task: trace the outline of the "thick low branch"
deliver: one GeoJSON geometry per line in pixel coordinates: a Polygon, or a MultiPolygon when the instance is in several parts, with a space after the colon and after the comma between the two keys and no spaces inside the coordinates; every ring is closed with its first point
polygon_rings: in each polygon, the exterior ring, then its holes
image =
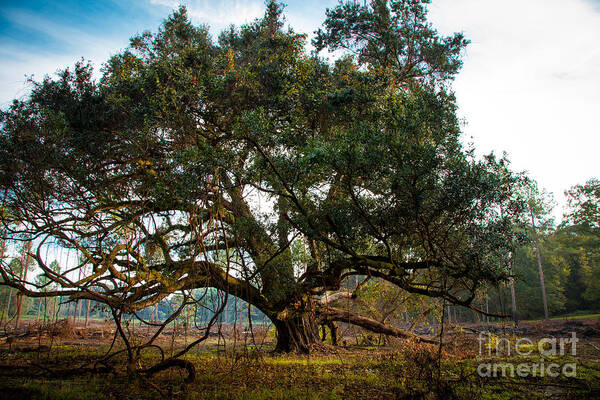
{"type": "Polygon", "coordinates": [[[363,328],[375,333],[379,333],[400,338],[409,339],[414,339],[420,342],[435,344],[439,344],[436,341],[420,337],[410,332],[389,326],[370,318],[365,317],[347,310],[330,307],[324,307],[320,309],[321,317],[328,321],[336,321],[349,323],[363,328]]]}
{"type": "Polygon", "coordinates": [[[87,299],[101,302],[126,312],[135,312],[155,304],[176,291],[212,287],[219,289],[234,295],[251,304],[266,313],[270,311],[269,302],[259,290],[246,281],[235,277],[225,271],[222,266],[208,261],[182,260],[152,266],[153,271],[148,270],[143,272],[150,281],[142,286],[132,286],[108,288],[97,281],[93,282],[96,287],[103,290],[93,289],[91,285],[81,285],[76,282],[67,281],[62,274],[49,277],[58,284],[69,288],[45,291],[29,289],[28,285],[37,286],[26,282],[22,281],[10,275],[5,265],[0,266],[1,287],[3,285],[15,288],[21,293],[29,297],[50,297],[67,296],[72,300],[78,300],[87,299]],[[161,271],[177,271],[169,277],[162,276],[161,271]]]}

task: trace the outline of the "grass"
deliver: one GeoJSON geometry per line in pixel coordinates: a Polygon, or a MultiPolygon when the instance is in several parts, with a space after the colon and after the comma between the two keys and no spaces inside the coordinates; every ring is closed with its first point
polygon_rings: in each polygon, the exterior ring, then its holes
{"type": "MultiPolygon", "coordinates": [[[[186,356],[196,367],[196,380],[191,384],[184,384],[185,373],[176,369],[167,370],[151,378],[152,384],[158,386],[169,399],[233,399],[250,400],[273,399],[312,399],[333,400],[372,399],[487,399],[491,400],[526,399],[544,399],[550,392],[557,398],[596,398],[600,396],[600,362],[597,358],[582,360],[567,357],[551,361],[577,363],[577,380],[561,378],[479,378],[476,373],[479,363],[494,361],[489,358],[483,359],[467,354],[446,354],[439,365],[436,346],[403,344],[393,348],[359,349],[346,349],[337,354],[277,355],[266,352],[248,351],[217,353],[210,349],[198,349],[186,356]]],[[[62,345],[54,347],[51,353],[39,354],[32,352],[0,352],[0,364],[15,366],[12,370],[0,369],[0,397],[7,399],[21,399],[26,398],[50,400],[71,399],[159,399],[162,395],[145,380],[138,378],[129,378],[122,369],[110,374],[84,374],[59,378],[46,377],[34,367],[41,363],[50,369],[82,366],[90,357],[102,354],[107,348],[102,345],[94,346],[62,345]],[[37,372],[32,376],[19,376],[18,369],[37,372]]],[[[536,358],[503,357],[495,361],[510,362],[537,362],[536,358]]],[[[158,361],[157,352],[147,352],[141,362],[146,366],[158,361]]]]}
{"type": "Polygon", "coordinates": [[[323,358],[319,357],[311,357],[295,355],[293,356],[270,357],[266,359],[265,358],[265,362],[272,365],[310,365],[314,366],[331,365],[339,365],[344,363],[343,359],[337,358],[333,358],[327,357],[323,358]]]}
{"type": "MultiPolygon", "coordinates": [[[[550,320],[561,320],[582,319],[587,319],[600,318],[600,313],[589,313],[575,312],[573,313],[555,316],[550,317],[550,320]]],[[[544,321],[543,317],[538,319],[534,319],[526,320],[523,321],[529,321],[533,322],[540,321],[544,321]]]]}
{"type": "Polygon", "coordinates": [[[567,315],[551,317],[551,319],[555,320],[564,319],[573,319],[594,318],[600,318],[600,313],[584,314],[580,314],[574,313],[572,314],[567,314],[567,315]]]}

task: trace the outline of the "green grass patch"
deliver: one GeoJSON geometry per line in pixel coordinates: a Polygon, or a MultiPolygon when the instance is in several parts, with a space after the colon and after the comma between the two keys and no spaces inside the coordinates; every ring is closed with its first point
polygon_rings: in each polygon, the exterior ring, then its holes
{"type": "MultiPolygon", "coordinates": [[[[550,317],[550,320],[562,320],[581,319],[585,319],[600,318],[600,313],[589,313],[576,312],[572,313],[563,315],[555,316],[550,317]]],[[[540,319],[536,319],[524,320],[526,321],[535,322],[545,320],[542,318],[538,318],[540,319]]]]}

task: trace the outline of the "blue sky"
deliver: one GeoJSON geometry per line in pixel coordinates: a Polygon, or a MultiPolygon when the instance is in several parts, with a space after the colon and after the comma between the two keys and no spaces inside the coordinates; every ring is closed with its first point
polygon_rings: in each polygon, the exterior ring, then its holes
{"type": "MultiPolygon", "coordinates": [[[[462,30],[472,42],[465,53],[464,66],[454,85],[464,125],[465,142],[474,142],[479,154],[507,151],[515,169],[529,171],[532,177],[554,194],[560,206],[564,202],[563,190],[600,174],[600,123],[600,0],[433,0],[430,10],[431,21],[444,34],[462,30]]],[[[40,79],[83,58],[92,61],[98,69],[107,58],[127,46],[129,37],[145,30],[155,31],[161,22],[180,2],[176,0],[37,1],[0,1],[0,108],[6,108],[13,98],[25,96],[28,91],[25,74],[40,79]]],[[[263,0],[184,0],[195,24],[208,23],[214,35],[230,24],[241,24],[260,16],[265,8],[263,0]]],[[[288,0],[286,10],[287,21],[298,31],[310,33],[321,24],[326,8],[334,6],[338,0],[288,0]]]]}

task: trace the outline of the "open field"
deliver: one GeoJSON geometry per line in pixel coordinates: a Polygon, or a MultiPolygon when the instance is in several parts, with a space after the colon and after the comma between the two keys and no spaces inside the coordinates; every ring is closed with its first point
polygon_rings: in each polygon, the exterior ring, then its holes
{"type": "MultiPolygon", "coordinates": [[[[574,331],[579,339],[575,357],[567,350],[563,356],[520,356],[503,351],[490,356],[485,350],[479,355],[479,334],[467,333],[473,328],[447,327],[442,352],[437,345],[420,344],[410,341],[392,341],[383,346],[359,346],[355,344],[340,347],[324,346],[320,352],[308,355],[300,354],[278,355],[271,352],[273,339],[269,333],[255,339],[256,346],[249,337],[211,337],[185,356],[195,366],[195,381],[186,384],[187,373],[184,369],[172,368],[151,376],[140,375],[133,377],[126,374],[123,352],[102,363],[94,362],[107,353],[112,343],[112,329],[110,325],[94,325],[87,330],[68,326],[54,336],[30,334],[19,337],[3,338],[0,349],[0,391],[7,399],[127,399],[150,398],[203,399],[510,399],[554,398],[585,399],[600,398],[600,321],[592,319],[570,322],[554,321],[550,323],[525,322],[521,324],[522,334],[504,331],[502,326],[492,325],[490,338],[510,338],[512,344],[518,337],[527,337],[535,341],[545,337],[567,338],[574,331]],[[482,363],[541,363],[576,364],[576,377],[480,377],[476,368],[482,363]]],[[[177,332],[167,331],[157,342],[167,356],[191,341],[193,336],[184,337],[177,332]]],[[[158,362],[161,356],[158,348],[150,348],[142,356],[142,365],[158,362]]],[[[111,352],[120,350],[118,340],[111,352]]],[[[353,338],[346,338],[346,343],[354,343],[353,338]]],[[[151,333],[140,330],[139,336],[151,333]]]]}
{"type": "MultiPolygon", "coordinates": [[[[570,314],[551,317],[549,318],[552,320],[560,320],[579,319],[600,318],[600,314],[597,313],[593,314],[578,314],[574,313],[576,314],[570,314]]],[[[537,319],[535,320],[531,320],[534,321],[541,321],[544,319],[537,319]]]]}

